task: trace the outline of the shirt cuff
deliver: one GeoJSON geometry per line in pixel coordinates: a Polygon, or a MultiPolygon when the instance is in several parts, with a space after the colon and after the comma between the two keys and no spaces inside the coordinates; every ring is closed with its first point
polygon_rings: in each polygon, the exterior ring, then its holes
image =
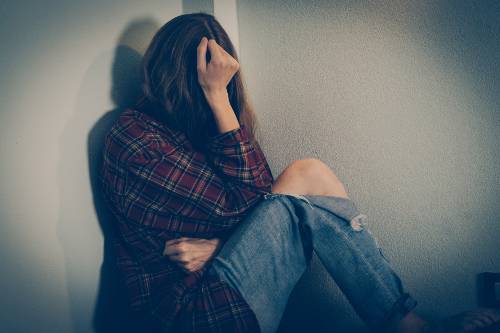
{"type": "Polygon", "coordinates": [[[209,146],[212,148],[232,146],[241,144],[243,142],[249,142],[249,135],[246,127],[243,123],[240,127],[223,133],[218,134],[209,138],[209,146]]]}

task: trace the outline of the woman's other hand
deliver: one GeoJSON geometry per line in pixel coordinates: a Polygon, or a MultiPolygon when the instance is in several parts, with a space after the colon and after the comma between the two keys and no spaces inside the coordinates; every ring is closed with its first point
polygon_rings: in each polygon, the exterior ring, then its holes
{"type": "Polygon", "coordinates": [[[200,269],[209,261],[220,246],[220,240],[217,238],[210,239],[196,238],[182,237],[175,239],[169,240],[165,242],[165,246],[163,254],[167,256],[173,261],[180,265],[186,272],[193,272],[200,269]]]}
{"type": "Polygon", "coordinates": [[[200,42],[197,49],[197,61],[198,81],[207,99],[212,98],[223,98],[227,92],[226,88],[231,79],[239,69],[239,62],[235,59],[220,46],[217,43],[214,38],[209,40],[205,37],[203,37],[200,42]],[[211,60],[207,65],[206,58],[207,48],[210,53],[211,60]]]}

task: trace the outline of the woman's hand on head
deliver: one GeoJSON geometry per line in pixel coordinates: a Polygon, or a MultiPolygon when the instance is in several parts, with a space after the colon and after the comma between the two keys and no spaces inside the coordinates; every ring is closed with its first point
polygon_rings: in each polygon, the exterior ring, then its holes
{"type": "Polygon", "coordinates": [[[227,94],[226,88],[231,79],[239,69],[239,62],[235,59],[220,46],[217,43],[214,38],[209,40],[205,37],[203,37],[200,42],[197,49],[197,63],[198,81],[204,93],[207,98],[216,98],[227,94]],[[210,61],[207,65],[206,58],[207,51],[210,52],[210,61]]]}
{"type": "Polygon", "coordinates": [[[198,81],[205,95],[208,104],[212,110],[217,127],[220,133],[223,133],[240,127],[239,122],[230,103],[228,93],[226,88],[233,76],[239,69],[239,65],[237,61],[220,46],[216,42],[214,39],[209,40],[204,36],[197,48],[197,61],[198,81]],[[210,52],[211,59],[207,65],[206,58],[207,51],[210,52]]]}
{"type": "Polygon", "coordinates": [[[187,272],[193,272],[202,268],[212,257],[218,249],[220,245],[220,241],[218,238],[208,239],[198,238],[180,237],[182,238],[173,239],[166,241],[163,254],[169,257],[169,259],[175,262],[187,272]]]}

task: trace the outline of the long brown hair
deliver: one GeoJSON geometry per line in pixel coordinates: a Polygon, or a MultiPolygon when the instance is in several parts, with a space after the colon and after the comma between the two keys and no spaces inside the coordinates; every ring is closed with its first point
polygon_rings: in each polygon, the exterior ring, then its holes
{"type": "MultiPolygon", "coordinates": [[[[154,36],[142,59],[142,94],[134,108],[151,116],[170,127],[184,132],[194,147],[199,149],[203,149],[208,136],[218,134],[213,114],[198,82],[197,65],[197,47],[203,36],[214,40],[230,54],[233,58],[238,59],[235,49],[227,33],[213,15],[203,13],[182,14],[174,18],[161,27],[154,36]]],[[[250,135],[250,140],[255,140],[256,117],[247,97],[240,66],[240,70],[233,76],[227,87],[228,94],[230,103],[241,125],[245,125],[250,135]]]]}

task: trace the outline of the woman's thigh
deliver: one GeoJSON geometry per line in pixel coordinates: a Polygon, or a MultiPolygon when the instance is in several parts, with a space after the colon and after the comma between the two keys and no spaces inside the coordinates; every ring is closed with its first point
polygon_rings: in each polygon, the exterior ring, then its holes
{"type": "Polygon", "coordinates": [[[293,204],[290,200],[298,200],[298,198],[283,194],[264,195],[263,200],[250,212],[238,226],[211,262],[210,274],[216,274],[239,292],[254,312],[263,332],[271,332],[276,330],[286,306],[290,293],[308,266],[312,253],[312,245],[310,239],[300,223],[293,204]]]}

